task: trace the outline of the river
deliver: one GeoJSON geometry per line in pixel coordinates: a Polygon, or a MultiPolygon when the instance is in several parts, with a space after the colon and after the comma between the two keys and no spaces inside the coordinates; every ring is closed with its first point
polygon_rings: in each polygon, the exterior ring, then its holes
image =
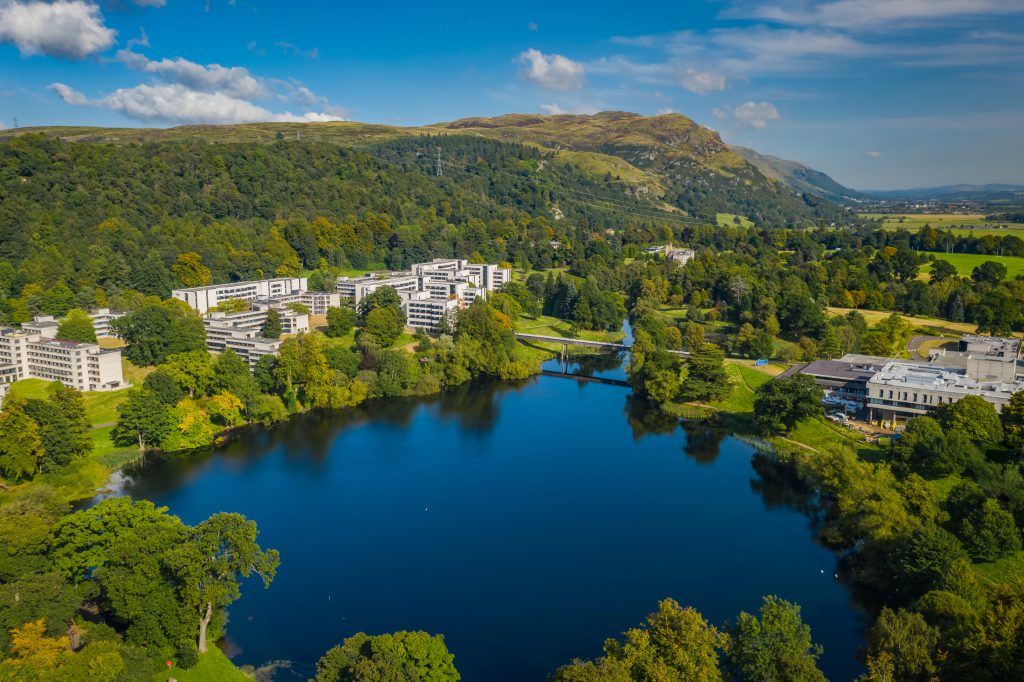
{"type": "Polygon", "coordinates": [[[862,670],[855,657],[865,619],[835,575],[836,555],[813,542],[813,530],[784,483],[760,476],[752,464],[753,447],[721,432],[689,430],[629,406],[627,388],[543,375],[521,383],[478,382],[431,398],[378,401],[343,413],[301,416],[271,431],[248,431],[216,451],[155,460],[130,476],[124,492],[165,506],[191,524],[219,511],[238,511],[259,523],[261,545],[281,550],[281,567],[269,590],[250,580],[230,611],[229,650],[237,664],[292,660],[292,668],[274,679],[306,679],[322,652],[357,631],[380,633],[404,629],[443,633],[464,680],[502,682],[542,680],[560,664],[600,654],[603,640],[635,625],[666,596],[695,607],[716,625],[759,606],[762,595],[774,594],[800,604],[815,641],[825,645],[820,665],[831,680],[850,680],[862,670]]]}

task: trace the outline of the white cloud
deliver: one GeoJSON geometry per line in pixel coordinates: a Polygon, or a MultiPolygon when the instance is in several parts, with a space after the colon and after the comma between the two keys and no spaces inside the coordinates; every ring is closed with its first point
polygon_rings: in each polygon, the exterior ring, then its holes
{"type": "Polygon", "coordinates": [[[294,114],[290,112],[274,113],[260,106],[223,92],[204,92],[192,89],[181,83],[150,85],[143,84],[130,88],[119,89],[105,97],[94,100],[60,82],[49,86],[66,102],[73,105],[85,105],[96,106],[116,111],[130,118],[147,122],[202,123],[218,124],[274,121],[285,122],[318,122],[342,120],[342,117],[322,112],[308,112],[301,114],[294,114]]]}
{"type": "Polygon", "coordinates": [[[716,107],[712,109],[712,115],[719,119],[725,119],[729,117],[731,113],[728,108],[724,107],[716,107]]]}
{"type": "Polygon", "coordinates": [[[315,47],[308,50],[304,50],[292,43],[283,41],[279,41],[274,43],[275,46],[286,52],[299,56],[315,59],[319,57],[319,50],[315,47]]]}
{"type": "Polygon", "coordinates": [[[680,84],[687,90],[696,94],[702,95],[712,91],[721,91],[725,89],[726,81],[725,77],[721,74],[713,71],[696,69],[691,67],[688,67],[680,73],[679,78],[680,84]]]}
{"type": "Polygon", "coordinates": [[[166,5],[166,0],[129,0],[134,4],[139,6],[150,7],[162,7],[166,5]]]}
{"type": "Polygon", "coordinates": [[[883,154],[879,151],[871,150],[873,151],[868,151],[865,155],[870,158],[880,158],[883,154]]]}
{"type": "Polygon", "coordinates": [[[36,55],[41,54],[70,59],[82,59],[90,55],[106,50],[114,44],[115,31],[105,26],[103,17],[97,4],[81,0],[58,0],[54,2],[6,0],[0,0],[0,42],[15,43],[22,55],[36,55]]]}
{"type": "Polygon", "coordinates": [[[679,113],[674,109],[670,108],[666,107],[667,108],[661,108],[656,111],[656,115],[663,115],[674,114],[679,113]]]}
{"type": "Polygon", "coordinates": [[[562,55],[554,54],[546,55],[538,50],[531,48],[519,55],[518,60],[525,66],[521,73],[524,78],[544,88],[555,90],[569,90],[578,88],[582,86],[585,66],[562,55]]]}
{"type": "Polygon", "coordinates": [[[781,117],[776,107],[772,104],[768,102],[758,102],[748,101],[735,108],[732,112],[733,118],[742,124],[755,128],[760,129],[766,128],[770,121],[779,120],[781,117]]]}
{"type": "Polygon", "coordinates": [[[180,57],[174,59],[150,60],[144,55],[126,50],[119,50],[116,58],[127,67],[139,71],[156,75],[169,81],[182,84],[191,89],[207,92],[221,92],[233,97],[249,100],[267,97],[269,90],[244,67],[225,67],[218,64],[201,65],[180,57]]]}
{"type": "Polygon", "coordinates": [[[126,44],[129,51],[133,46],[150,47],[149,37],[144,29],[140,27],[140,34],[138,38],[129,39],[126,44]]]}
{"type": "Polygon", "coordinates": [[[537,31],[539,27],[537,23],[535,22],[529,22],[527,25],[528,30],[533,31],[537,31]]]}
{"type": "Polygon", "coordinates": [[[838,0],[816,4],[809,4],[800,0],[784,0],[773,4],[758,4],[751,7],[741,7],[727,12],[733,16],[745,16],[784,24],[816,26],[845,29],[892,28],[894,24],[911,25],[951,21],[967,17],[1024,13],[1024,8],[1018,0],[838,0]]]}
{"type": "Polygon", "coordinates": [[[549,104],[542,104],[538,107],[545,115],[564,115],[568,114],[577,115],[592,115],[598,113],[600,109],[591,105],[582,105],[576,106],[566,109],[555,103],[549,104]]]}

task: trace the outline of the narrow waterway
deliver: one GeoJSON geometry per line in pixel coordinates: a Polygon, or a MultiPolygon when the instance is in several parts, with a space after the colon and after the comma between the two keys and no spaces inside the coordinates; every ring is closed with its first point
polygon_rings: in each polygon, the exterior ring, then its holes
{"type": "Polygon", "coordinates": [[[258,664],[277,659],[294,661],[292,672],[279,673],[277,679],[306,679],[322,652],[355,632],[381,633],[404,629],[443,633],[464,680],[504,682],[539,680],[572,658],[598,656],[603,640],[639,623],[666,596],[695,607],[716,624],[759,607],[761,595],[772,594],[800,603],[815,639],[826,648],[820,665],[832,680],[850,680],[861,670],[856,658],[863,618],[836,577],[836,556],[817,544],[786,483],[760,477],[752,464],[753,448],[719,431],[690,431],[628,404],[628,389],[544,375],[519,384],[479,383],[427,399],[382,401],[340,414],[302,416],[272,431],[246,433],[218,451],[153,462],[130,478],[124,492],[162,504],[191,524],[219,511],[239,511],[258,522],[263,546],[280,549],[282,564],[269,591],[251,581],[229,615],[230,648],[236,662],[258,664]]]}

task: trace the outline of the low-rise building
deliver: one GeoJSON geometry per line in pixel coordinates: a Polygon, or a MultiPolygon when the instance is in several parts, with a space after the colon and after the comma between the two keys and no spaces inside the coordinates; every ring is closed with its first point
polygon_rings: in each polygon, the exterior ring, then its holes
{"type": "Polygon", "coordinates": [[[201,314],[205,314],[212,308],[232,299],[252,301],[279,297],[303,292],[307,290],[307,279],[298,277],[281,277],[261,280],[235,282],[172,290],[172,297],[183,301],[201,314]]]}
{"type": "Polygon", "coordinates": [[[354,278],[346,277],[339,277],[336,285],[338,293],[357,304],[366,296],[383,287],[391,287],[400,293],[405,292],[414,292],[419,290],[420,280],[418,276],[408,273],[389,273],[385,276],[368,275],[354,278]]]}
{"type": "Polygon", "coordinates": [[[261,337],[262,328],[272,307],[278,310],[283,334],[297,334],[310,331],[309,316],[295,312],[279,304],[257,304],[255,308],[247,311],[234,313],[212,312],[203,319],[207,340],[207,349],[214,352],[221,352],[227,349],[235,350],[251,367],[263,355],[276,353],[280,346],[280,340],[261,337]]]}
{"type": "Polygon", "coordinates": [[[97,338],[117,338],[111,327],[110,323],[115,320],[125,316],[127,313],[112,311],[108,308],[97,308],[88,312],[89,317],[93,320],[93,325],[97,338]]]}
{"type": "Polygon", "coordinates": [[[854,405],[869,419],[896,423],[927,413],[940,406],[951,404],[968,395],[975,395],[989,402],[999,411],[1015,393],[1024,389],[1024,373],[1019,372],[1018,358],[1021,346],[1020,339],[963,335],[956,350],[932,350],[927,361],[914,361],[863,355],[849,354],[838,360],[821,360],[789,368],[779,377],[787,377],[799,373],[811,375],[827,396],[854,405]]]}
{"type": "Polygon", "coordinates": [[[453,315],[461,306],[460,300],[456,298],[442,297],[435,297],[425,290],[410,295],[402,302],[402,309],[407,319],[407,325],[413,328],[436,332],[442,320],[447,316],[453,315]]]}
{"type": "Polygon", "coordinates": [[[120,349],[102,349],[96,344],[62,340],[42,335],[37,329],[0,329],[0,383],[8,384],[25,378],[37,378],[49,381],[57,381],[81,391],[109,391],[127,387],[122,371],[121,354],[120,349]]]}
{"type": "Polygon", "coordinates": [[[982,380],[971,377],[966,369],[951,368],[897,361],[892,361],[887,364],[868,381],[868,402],[869,418],[895,422],[926,414],[937,407],[953,403],[969,395],[979,396],[993,405],[998,413],[1014,394],[1024,389],[1024,381],[1016,380],[1010,382],[982,380]]]}

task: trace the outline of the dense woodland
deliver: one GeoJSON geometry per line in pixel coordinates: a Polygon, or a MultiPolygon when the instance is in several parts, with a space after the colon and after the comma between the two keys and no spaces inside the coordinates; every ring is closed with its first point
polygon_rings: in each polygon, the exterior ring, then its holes
{"type": "MultiPolygon", "coordinates": [[[[885,232],[814,198],[760,191],[737,181],[668,183],[664,199],[690,215],[627,194],[624,181],[557,162],[537,147],[462,137],[399,140],[357,150],[320,143],[218,144],[71,144],[28,134],[0,142],[0,322],[19,325],[40,312],[62,316],[62,335],[91,340],[80,309],[103,303],[130,313],[114,324],[133,364],[153,369],[120,406],[113,441],[144,451],[207,447],[235,426],[274,423],[307,409],[345,409],[368,399],[427,394],[480,377],[521,379],[535,372],[543,352],[517,345],[512,331],[521,318],[548,315],[568,322],[572,334],[617,330],[629,318],[636,342],[628,376],[637,405],[650,414],[670,413],[680,405],[721,403],[732,391],[726,357],[811,360],[855,351],[886,356],[900,351],[914,330],[897,312],[976,323],[982,332],[1005,334],[1024,329],[1024,284],[992,261],[966,277],[926,252],[1016,254],[1017,237],[964,238],[937,231],[885,232]],[[494,296],[446,320],[437,336],[406,337],[397,295],[385,287],[353,309],[332,309],[325,330],[285,341],[278,356],[263,358],[252,373],[234,353],[207,354],[202,319],[180,302],[165,300],[173,286],[306,272],[314,288],[330,289],[334,276],[348,268],[400,268],[428,258],[469,255],[475,260],[510,263],[525,275],[494,296]],[[695,249],[697,256],[683,267],[643,253],[644,247],[669,241],[695,249]],[[730,212],[753,219],[758,227],[716,226],[714,212],[730,212]],[[894,313],[872,326],[858,310],[831,315],[826,306],[894,313]],[[443,148],[443,177],[432,175],[436,147],[443,148]],[[667,350],[688,350],[685,360],[667,350]]],[[[279,558],[258,545],[255,525],[238,515],[222,514],[191,527],[153,505],[114,499],[72,514],[60,478],[89,459],[92,444],[80,394],[54,386],[46,399],[8,398],[0,415],[0,679],[78,679],[151,680],[155,662],[171,656],[186,667],[225,629],[225,608],[238,597],[241,578],[254,573],[270,584],[279,558]]],[[[843,571],[876,608],[867,648],[868,680],[994,680],[1024,678],[1024,576],[1013,573],[994,584],[978,566],[1019,555],[1024,517],[1024,398],[1001,415],[971,400],[911,423],[904,438],[871,459],[843,447],[813,456],[806,451],[766,450],[758,463],[764,475],[788,476],[820,523],[821,539],[842,552],[843,571]]],[[[554,673],[556,680],[816,680],[818,653],[795,605],[767,597],[762,611],[717,628],[670,600],[642,626],[606,643],[599,660],[574,662],[554,673]]],[[[379,636],[355,635],[327,653],[318,665],[317,680],[365,679],[368,670],[412,673],[431,680],[459,679],[442,639],[420,632],[379,636]]],[[[755,415],[735,415],[729,426],[752,437],[773,438],[820,416],[820,391],[798,378],[761,386],[755,415]]]]}

